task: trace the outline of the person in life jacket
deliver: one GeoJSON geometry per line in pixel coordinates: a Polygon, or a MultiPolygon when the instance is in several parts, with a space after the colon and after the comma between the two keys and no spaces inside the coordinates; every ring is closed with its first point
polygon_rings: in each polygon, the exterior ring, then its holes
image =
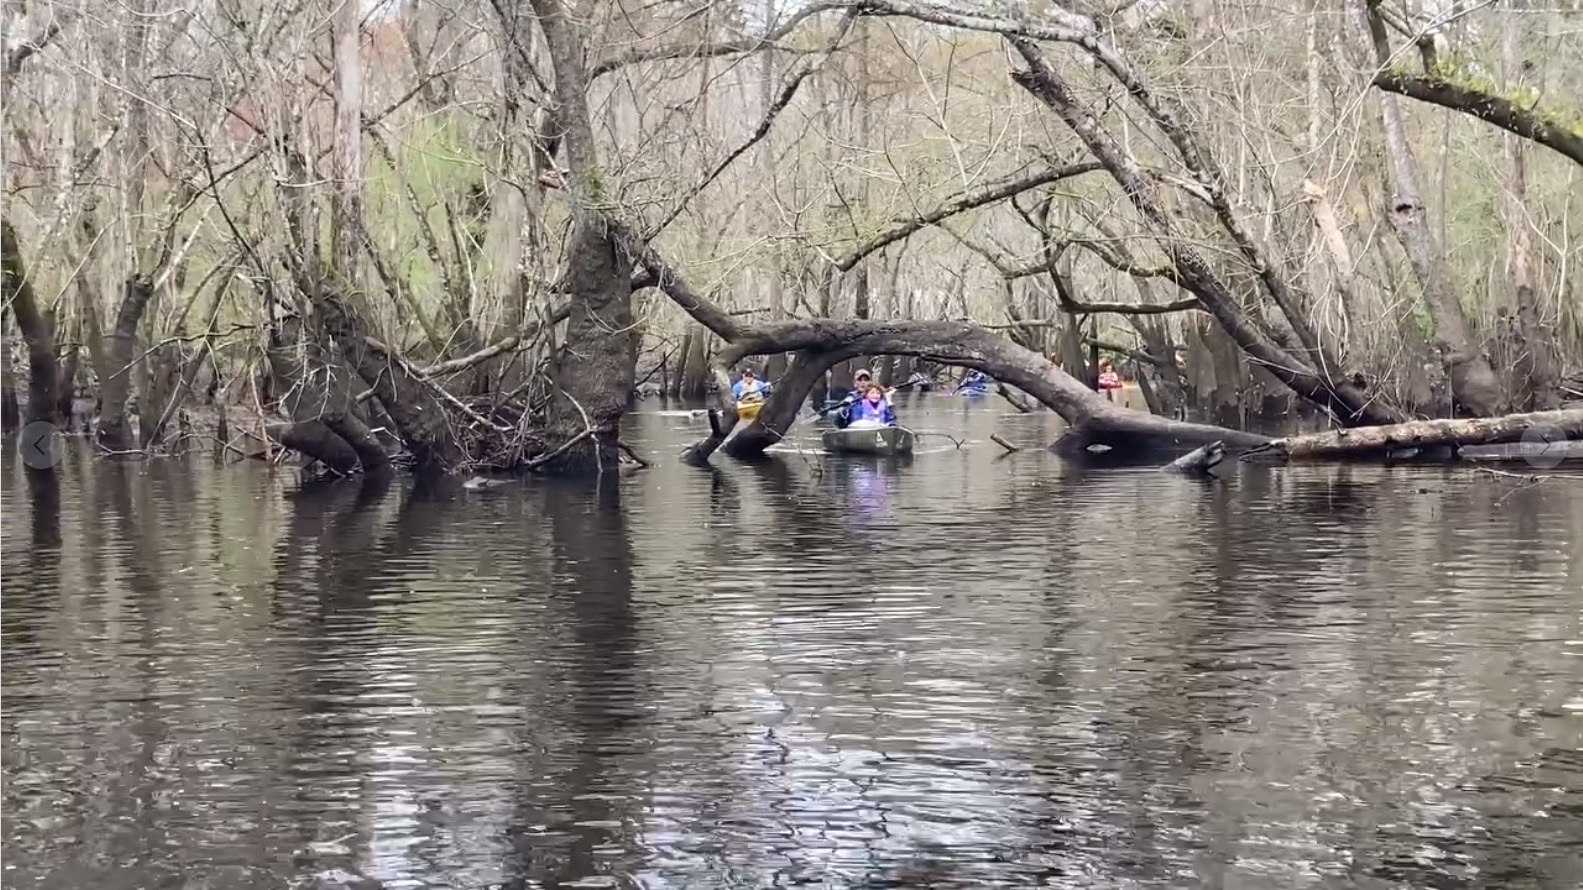
{"type": "Polygon", "coordinates": [[[851,410],[853,403],[863,398],[872,382],[872,375],[869,369],[861,368],[855,372],[852,389],[838,406],[833,418],[837,428],[844,428],[851,422],[851,410]]]}
{"type": "Polygon", "coordinates": [[[1099,362],[1099,368],[1098,385],[1100,390],[1108,391],[1122,388],[1122,382],[1118,374],[1114,370],[1108,357],[1100,357],[1099,362]]]}
{"type": "Polygon", "coordinates": [[[740,379],[733,385],[732,390],[733,399],[738,402],[748,402],[761,401],[771,393],[771,385],[766,381],[758,380],[754,371],[749,369],[743,371],[740,379]]]}
{"type": "Polygon", "coordinates": [[[957,391],[977,391],[986,390],[989,384],[989,379],[983,372],[973,369],[966,374],[957,387],[957,391]]]}
{"type": "Polygon", "coordinates": [[[867,422],[876,422],[888,426],[895,426],[897,422],[893,408],[878,385],[870,384],[863,398],[859,399],[847,408],[849,423],[867,422]]]}

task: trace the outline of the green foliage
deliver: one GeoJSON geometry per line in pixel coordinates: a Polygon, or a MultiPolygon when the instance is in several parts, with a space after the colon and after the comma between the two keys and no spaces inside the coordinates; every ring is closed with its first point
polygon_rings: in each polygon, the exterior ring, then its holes
{"type": "Polygon", "coordinates": [[[421,118],[390,143],[394,168],[376,151],[365,167],[364,218],[377,244],[400,263],[396,271],[412,284],[420,302],[428,308],[446,296],[440,293],[440,273],[428,255],[413,203],[424,212],[424,218],[441,246],[442,256],[451,256],[447,201],[459,215],[463,212],[461,199],[485,174],[486,164],[477,144],[455,117],[439,115],[421,118]]]}

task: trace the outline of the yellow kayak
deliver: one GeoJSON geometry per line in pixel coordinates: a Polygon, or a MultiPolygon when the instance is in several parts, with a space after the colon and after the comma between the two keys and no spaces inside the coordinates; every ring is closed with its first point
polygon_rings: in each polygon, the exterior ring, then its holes
{"type": "Polygon", "coordinates": [[[756,419],[764,404],[763,399],[746,402],[737,402],[737,415],[740,420],[750,421],[756,419]]]}

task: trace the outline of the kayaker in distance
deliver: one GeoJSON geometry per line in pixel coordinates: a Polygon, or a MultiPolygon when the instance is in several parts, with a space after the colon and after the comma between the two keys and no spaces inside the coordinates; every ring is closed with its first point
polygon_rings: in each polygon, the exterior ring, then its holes
{"type": "Polygon", "coordinates": [[[1098,380],[1098,387],[1100,391],[1104,392],[1109,399],[1114,400],[1113,391],[1120,389],[1123,385],[1119,375],[1114,369],[1109,357],[1100,357],[1098,364],[1099,369],[1098,380]]]}
{"type": "Polygon", "coordinates": [[[772,387],[767,381],[757,379],[755,372],[750,369],[742,371],[741,378],[733,385],[732,391],[734,400],[738,402],[749,401],[760,401],[765,397],[770,394],[772,387]]]}
{"type": "Polygon", "coordinates": [[[739,420],[750,421],[757,417],[765,399],[772,391],[772,386],[766,381],[759,380],[751,369],[743,370],[741,377],[732,387],[732,394],[737,406],[737,413],[739,420]]]}

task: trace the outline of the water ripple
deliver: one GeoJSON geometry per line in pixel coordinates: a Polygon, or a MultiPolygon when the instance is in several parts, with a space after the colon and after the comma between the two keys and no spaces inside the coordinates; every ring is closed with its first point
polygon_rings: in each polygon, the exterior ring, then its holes
{"type": "MultiPolygon", "coordinates": [[[[1583,883],[1583,495],[1574,487],[1509,488],[1436,471],[1246,468],[1215,486],[1139,470],[1080,470],[1033,450],[999,461],[993,449],[944,447],[901,464],[809,459],[790,449],[775,462],[702,471],[667,461],[605,493],[538,482],[489,491],[308,489],[256,466],[67,464],[56,512],[8,491],[3,536],[4,873],[8,887],[282,886],[320,867],[355,866],[396,887],[1181,887],[1561,887],[1583,883]]],[[[908,417],[976,443],[998,428],[1024,440],[1049,435],[1045,420],[919,402],[908,417]]],[[[631,439],[672,455],[701,420],[639,416],[631,439]]],[[[22,479],[8,449],[6,480],[22,479]]]]}

